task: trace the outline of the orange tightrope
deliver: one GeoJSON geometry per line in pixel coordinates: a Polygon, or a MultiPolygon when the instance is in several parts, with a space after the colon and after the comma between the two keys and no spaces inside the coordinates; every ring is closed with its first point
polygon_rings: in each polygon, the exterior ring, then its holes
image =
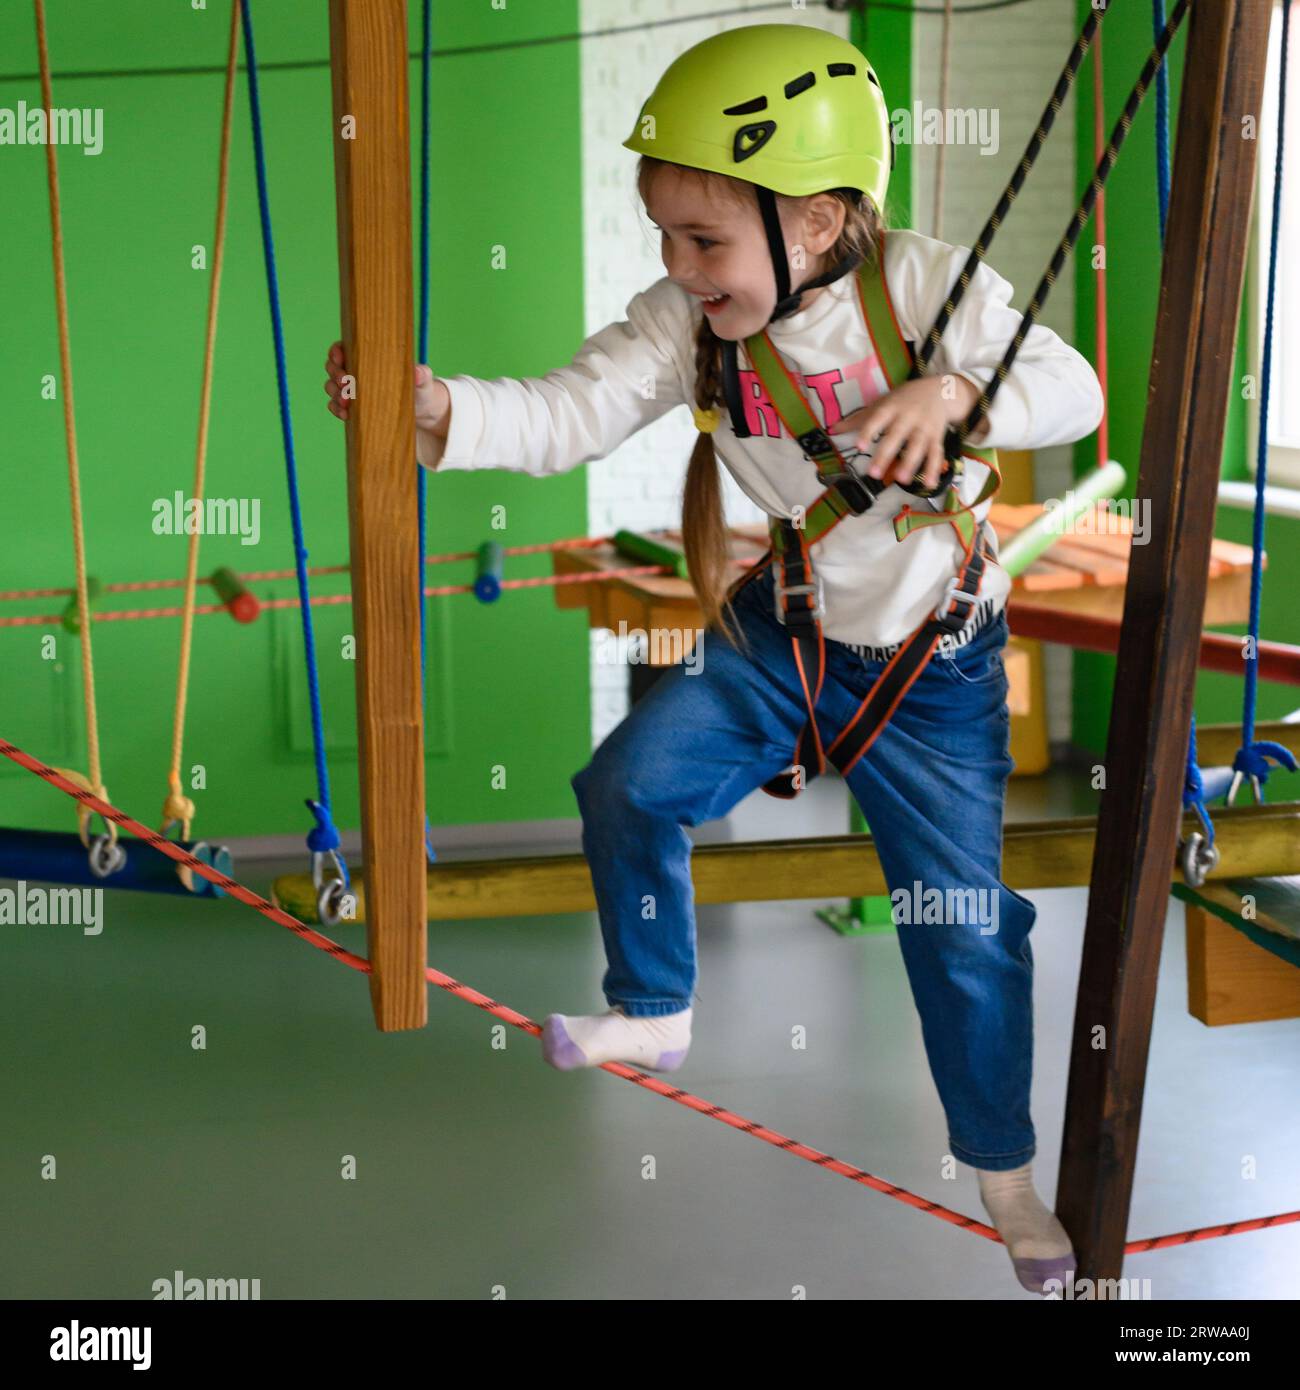
{"type": "MultiPolygon", "coordinates": [[[[37,775],[118,826],[222,888],[230,896],[250,906],[310,944],[361,973],[370,973],[370,963],[312,928],[96,796],[75,786],[58,772],[0,738],[0,754],[37,775]]],[[[776,1147],[996,1243],[1003,1243],[995,1229],[916,1194],[656,1078],[619,1063],[605,1063],[601,1069],[776,1147]]],[[[1134,1253],[1300,1221],[1300,1210],[1282,1214],[1128,1242],[1124,1253],[1134,1253]]],[[[426,978],[441,989],[536,1037],[542,1028],[532,1020],[432,967],[425,967],[426,978]]]]}

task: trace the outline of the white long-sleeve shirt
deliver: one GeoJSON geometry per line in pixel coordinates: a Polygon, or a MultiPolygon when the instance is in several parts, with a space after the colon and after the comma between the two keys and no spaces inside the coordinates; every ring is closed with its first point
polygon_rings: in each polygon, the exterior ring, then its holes
{"type": "MultiPolygon", "coordinates": [[[[503,468],[538,475],[555,474],[608,455],[635,432],[695,398],[694,343],[702,309],[696,299],[665,276],[629,302],[626,317],[589,337],[569,365],[531,379],[444,378],[452,404],[446,445],[426,430],[417,430],[417,456],[423,465],[445,469],[503,468]]],[[[891,485],[865,515],[843,519],[811,552],[824,585],[826,637],[858,647],[887,650],[907,637],[934,611],[961,558],[960,542],[952,526],[928,526],[897,540],[891,521],[904,505],[928,505],[891,485]]],[[[814,414],[828,429],[888,389],[861,312],[852,275],[829,285],[804,309],[767,327],[771,341],[802,388],[814,414]]],[[[1040,324],[1030,331],[989,412],[982,448],[1032,449],[1076,441],[1096,429],[1104,408],[1098,379],[1085,358],[1040,324]]],[[[751,399],[750,438],[736,438],[725,406],[713,438],[718,456],[747,496],[772,517],[792,517],[796,506],[807,509],[823,491],[815,470],[780,424],[741,351],[742,398],[751,399]]],[[[930,374],[959,373],[980,387],[988,385],[1022,317],[1010,304],[1014,287],[982,263],[930,363],[930,374]]],[[[901,228],[887,233],[883,268],[900,330],[914,345],[923,341],[970,252],[901,228]]],[[[981,584],[982,607],[986,615],[1004,604],[1012,582],[1000,565],[989,564],[981,584]]],[[[959,495],[971,503],[987,477],[986,466],[968,459],[959,495]]],[[[835,439],[843,452],[852,446],[852,434],[835,439]]],[[[982,521],[991,503],[985,501],[974,513],[982,521]]]]}

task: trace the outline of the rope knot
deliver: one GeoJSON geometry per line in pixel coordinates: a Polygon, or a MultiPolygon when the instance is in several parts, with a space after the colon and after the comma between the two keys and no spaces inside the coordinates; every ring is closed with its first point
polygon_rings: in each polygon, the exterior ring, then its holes
{"type": "Polygon", "coordinates": [[[1243,746],[1238,749],[1232,764],[1234,771],[1249,777],[1258,779],[1260,783],[1265,782],[1271,770],[1269,763],[1270,757],[1289,771],[1297,771],[1296,759],[1285,746],[1271,741],[1261,740],[1243,746]]]}
{"type": "Polygon", "coordinates": [[[185,828],[183,838],[188,838],[188,829],[196,814],[195,802],[177,790],[172,790],[165,800],[163,810],[164,823],[179,822],[185,828]]]}
{"type": "Polygon", "coordinates": [[[307,835],[307,846],[314,853],[325,853],[337,849],[340,843],[340,837],[334,824],[328,807],[321,803],[307,798],[304,802],[312,812],[316,820],[316,827],[307,835]]]}

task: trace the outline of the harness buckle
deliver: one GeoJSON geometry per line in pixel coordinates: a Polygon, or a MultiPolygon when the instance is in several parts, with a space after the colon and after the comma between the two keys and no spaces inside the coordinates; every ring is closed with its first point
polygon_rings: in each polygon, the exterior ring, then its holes
{"type": "Polygon", "coordinates": [[[959,585],[958,577],[954,576],[949,582],[933,614],[933,618],[939,622],[947,632],[955,634],[961,630],[970,618],[979,601],[979,595],[962,589],[959,585]],[[952,602],[966,603],[968,606],[963,612],[949,613],[945,611],[952,602]]]}
{"type": "Polygon", "coordinates": [[[869,480],[847,469],[842,472],[823,474],[821,480],[833,487],[844,501],[852,514],[856,516],[864,514],[874,505],[877,495],[882,489],[878,483],[874,491],[871,484],[876,480],[869,480]]]}
{"type": "Polygon", "coordinates": [[[795,619],[796,623],[817,621],[824,616],[825,610],[822,578],[820,574],[814,574],[811,583],[798,584],[783,586],[779,573],[774,573],[774,608],[777,619],[783,626],[788,624],[788,619],[795,619]],[[813,596],[813,608],[808,610],[798,608],[790,614],[783,605],[783,598],[800,594],[813,596]]]}

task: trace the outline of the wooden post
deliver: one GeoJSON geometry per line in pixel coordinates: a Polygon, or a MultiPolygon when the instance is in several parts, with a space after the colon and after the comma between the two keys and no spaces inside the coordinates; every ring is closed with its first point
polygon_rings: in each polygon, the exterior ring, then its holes
{"type": "Polygon", "coordinates": [[[1271,0],[1215,0],[1191,7],[1146,423],[1136,495],[1150,500],[1153,525],[1149,544],[1132,550],[1105,764],[1107,781],[1100,807],[1071,1059],[1056,1209],[1078,1252],[1078,1279],[1116,1279],[1121,1273],[1162,936],[1177,838],[1194,684],[1252,199],[1257,143],[1242,117],[1259,118],[1271,0]]]}
{"type": "Polygon", "coordinates": [[[356,378],[356,396],[347,426],[348,486],[364,860],[368,895],[367,930],[372,1002],[381,1031],[422,1027],[427,1021],[423,737],[420,685],[418,588],[422,574],[418,545],[414,424],[414,347],[406,0],[329,0],[342,332],[349,372],[356,378]]]}

